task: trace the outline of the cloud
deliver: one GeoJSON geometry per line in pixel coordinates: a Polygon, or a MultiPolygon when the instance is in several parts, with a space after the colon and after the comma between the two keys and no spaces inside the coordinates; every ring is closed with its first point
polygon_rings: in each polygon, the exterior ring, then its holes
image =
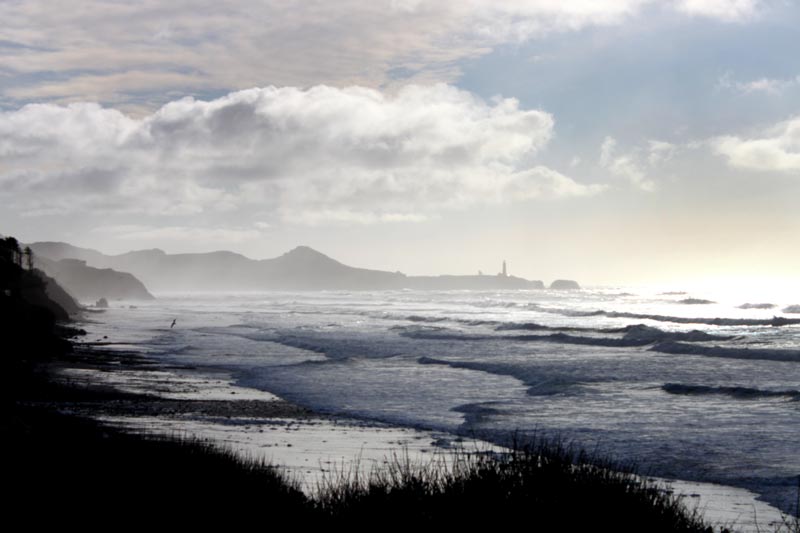
{"type": "Polygon", "coordinates": [[[607,136],[601,145],[600,154],[600,158],[599,162],[600,166],[605,167],[610,166],[613,160],[613,155],[617,145],[617,141],[613,137],[607,136]]]}
{"type": "Polygon", "coordinates": [[[800,76],[788,79],[779,79],[762,77],[758,79],[747,81],[737,81],[732,79],[730,73],[727,73],[719,79],[717,86],[722,89],[732,90],[744,94],[749,94],[760,93],[772,95],[777,95],[782,93],[787,90],[800,84],[800,76]]]}
{"type": "MultiPolygon", "coordinates": [[[[377,88],[410,83],[454,82],[460,75],[460,62],[484,55],[499,45],[524,42],[559,32],[577,31],[587,27],[620,24],[640,14],[647,5],[664,5],[653,0],[584,0],[567,2],[506,0],[433,1],[388,0],[369,2],[350,0],[287,2],[283,0],[230,0],[223,4],[210,0],[189,0],[120,2],[109,0],[78,0],[63,5],[41,0],[0,3],[0,41],[14,44],[0,47],[0,64],[12,80],[0,94],[10,101],[23,103],[45,99],[58,102],[95,101],[122,106],[143,106],[152,109],[168,101],[170,92],[207,95],[260,86],[362,85],[377,88]]],[[[683,0],[666,5],[685,13],[727,20],[743,20],[756,11],[755,0],[683,0]]]]}
{"type": "Polygon", "coordinates": [[[328,220],[368,223],[387,221],[418,221],[448,209],[462,209],[475,204],[502,204],[540,198],[596,194],[600,187],[583,185],[549,168],[528,163],[552,138],[554,119],[543,111],[521,109],[516,99],[497,98],[488,103],[467,92],[442,84],[433,86],[408,86],[391,95],[363,87],[262,88],[235,92],[211,101],[179,99],[138,120],[96,104],[78,103],[67,105],[33,104],[16,111],[0,113],[0,194],[12,196],[14,204],[29,214],[83,212],[177,217],[213,213],[272,212],[277,219],[315,223],[328,220]]]}
{"type": "Polygon", "coordinates": [[[647,179],[645,172],[641,168],[630,156],[621,156],[614,159],[608,168],[615,175],[625,178],[632,184],[643,191],[652,192],[656,188],[655,183],[651,180],[647,179]]]}
{"type": "Polygon", "coordinates": [[[653,192],[658,188],[656,182],[648,177],[648,172],[662,165],[674,157],[678,149],[676,145],[664,141],[654,140],[648,140],[646,148],[636,147],[624,154],[618,154],[618,141],[612,137],[607,136],[601,145],[599,163],[601,167],[606,169],[613,175],[625,179],[635,187],[644,191],[653,192]]]}
{"type": "Polygon", "coordinates": [[[742,169],[760,171],[796,172],[800,171],[800,117],[796,117],[776,125],[762,133],[761,137],[746,139],[736,136],[722,136],[711,140],[710,145],[717,154],[727,158],[728,164],[733,167],[742,169]]]}
{"type": "Polygon", "coordinates": [[[703,16],[731,22],[738,22],[746,20],[756,15],[762,3],[760,0],[678,0],[676,6],[678,10],[693,16],[703,16]]]}
{"type": "Polygon", "coordinates": [[[191,91],[205,88],[209,81],[196,74],[185,74],[173,72],[143,71],[133,70],[129,72],[97,74],[85,74],[77,75],[61,81],[39,83],[35,86],[13,87],[4,91],[6,95],[16,99],[39,100],[57,99],[63,101],[104,101],[111,102],[125,100],[127,94],[158,90],[162,87],[183,88],[191,91]]]}
{"type": "Polygon", "coordinates": [[[258,229],[248,228],[193,227],[183,226],[171,226],[159,227],[147,225],[112,225],[94,229],[94,233],[110,235],[119,240],[144,243],[165,242],[183,245],[188,243],[206,245],[227,245],[251,242],[261,237],[262,233],[258,229]]]}
{"type": "Polygon", "coordinates": [[[677,148],[674,144],[663,141],[655,140],[648,140],[648,151],[647,160],[650,166],[658,166],[668,161],[674,157],[677,151],[677,148]]]}
{"type": "Polygon", "coordinates": [[[647,178],[644,171],[636,160],[632,155],[616,155],[617,145],[617,141],[613,137],[607,136],[604,140],[601,146],[601,153],[599,162],[600,166],[609,170],[612,175],[623,178],[639,189],[650,192],[655,190],[655,183],[647,178]]]}
{"type": "Polygon", "coordinates": [[[333,224],[354,225],[366,225],[380,223],[405,222],[423,222],[434,218],[426,215],[411,213],[382,213],[355,211],[344,209],[325,209],[314,211],[305,211],[285,210],[283,216],[287,221],[298,224],[310,226],[327,226],[333,224]]]}

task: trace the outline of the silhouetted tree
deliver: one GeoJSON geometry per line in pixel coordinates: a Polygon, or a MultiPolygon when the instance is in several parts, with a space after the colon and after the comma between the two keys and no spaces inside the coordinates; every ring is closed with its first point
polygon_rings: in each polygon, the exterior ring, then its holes
{"type": "Polygon", "coordinates": [[[0,241],[0,248],[2,251],[2,258],[21,267],[22,263],[22,253],[18,241],[13,237],[6,237],[0,241]]]}
{"type": "Polygon", "coordinates": [[[32,271],[33,269],[33,253],[30,247],[26,246],[23,253],[25,257],[25,262],[27,270],[32,271]]]}

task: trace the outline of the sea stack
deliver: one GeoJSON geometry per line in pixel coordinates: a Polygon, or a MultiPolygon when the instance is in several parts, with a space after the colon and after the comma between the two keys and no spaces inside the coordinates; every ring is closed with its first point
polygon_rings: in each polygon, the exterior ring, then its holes
{"type": "Polygon", "coordinates": [[[576,281],[572,280],[559,279],[552,282],[549,288],[552,290],[580,290],[580,285],[576,281]]]}

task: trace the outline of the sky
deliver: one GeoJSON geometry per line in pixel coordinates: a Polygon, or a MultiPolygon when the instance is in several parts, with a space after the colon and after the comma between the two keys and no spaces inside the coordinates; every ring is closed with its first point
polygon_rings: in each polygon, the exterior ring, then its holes
{"type": "Polygon", "coordinates": [[[156,247],[172,253],[232,250],[254,258],[275,257],[298,245],[308,245],[350,265],[419,274],[498,272],[506,259],[511,274],[537,279],[573,278],[585,284],[681,283],[686,282],[797,283],[800,245],[800,3],[788,0],[620,0],[524,1],[326,0],[141,1],[77,0],[69,3],[0,0],[0,232],[26,241],[64,241],[110,253],[156,247]]]}

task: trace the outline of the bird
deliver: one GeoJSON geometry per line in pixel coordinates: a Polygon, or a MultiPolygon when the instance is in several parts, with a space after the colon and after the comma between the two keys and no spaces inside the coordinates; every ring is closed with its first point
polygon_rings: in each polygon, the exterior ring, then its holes
{"type": "Polygon", "coordinates": [[[176,324],[176,319],[173,319],[172,323],[170,327],[172,330],[176,324]]]}

